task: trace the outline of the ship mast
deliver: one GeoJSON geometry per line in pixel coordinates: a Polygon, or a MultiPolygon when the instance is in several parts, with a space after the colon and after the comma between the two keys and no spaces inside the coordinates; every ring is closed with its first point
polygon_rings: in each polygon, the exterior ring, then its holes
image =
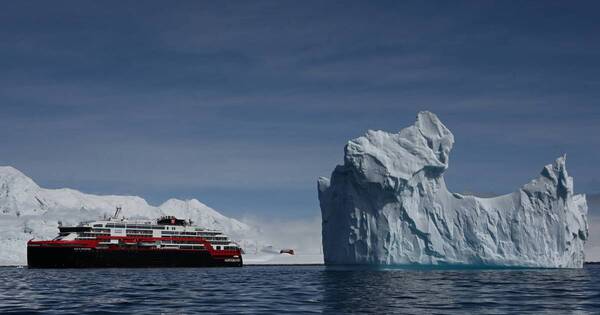
{"type": "Polygon", "coordinates": [[[122,209],[121,206],[118,206],[117,205],[116,210],[113,216],[114,219],[118,219],[118,217],[122,209]]]}

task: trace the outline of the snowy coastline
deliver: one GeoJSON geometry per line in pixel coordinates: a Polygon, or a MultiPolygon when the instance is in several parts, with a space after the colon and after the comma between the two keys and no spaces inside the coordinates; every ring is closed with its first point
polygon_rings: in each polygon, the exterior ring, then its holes
{"type": "MultiPolygon", "coordinates": [[[[123,216],[130,218],[144,218],[153,219],[165,215],[170,215],[191,220],[197,224],[209,229],[221,230],[242,246],[245,251],[254,254],[244,255],[244,259],[258,263],[293,264],[322,262],[322,254],[303,256],[302,253],[317,253],[320,246],[320,236],[308,244],[293,242],[297,235],[283,235],[278,239],[273,236],[282,232],[278,230],[271,232],[274,227],[248,224],[233,218],[226,217],[217,211],[195,199],[187,200],[170,199],[158,206],[152,206],[142,198],[135,196],[123,196],[111,195],[103,196],[87,194],[71,189],[46,189],[39,186],[30,178],[14,167],[0,167],[0,266],[11,266],[26,265],[26,242],[31,239],[53,239],[57,234],[59,221],[67,225],[77,224],[82,221],[92,220],[110,216],[114,213],[116,206],[121,206],[123,216]],[[299,254],[287,258],[272,252],[279,248],[288,248],[300,245],[296,250],[299,254]]],[[[317,234],[298,230],[297,233],[317,234]]]]}

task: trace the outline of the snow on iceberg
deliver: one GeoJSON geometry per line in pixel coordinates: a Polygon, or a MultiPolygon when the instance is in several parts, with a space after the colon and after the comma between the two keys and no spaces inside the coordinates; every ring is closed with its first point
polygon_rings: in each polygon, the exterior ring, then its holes
{"type": "Polygon", "coordinates": [[[319,197],[322,214],[323,251],[325,264],[438,265],[455,265],[582,268],[584,260],[584,243],[588,236],[586,196],[573,194],[573,179],[568,175],[565,164],[566,158],[561,156],[553,164],[544,166],[540,176],[513,193],[492,198],[481,198],[448,192],[442,175],[448,167],[449,157],[455,138],[434,113],[420,111],[415,124],[395,134],[379,131],[368,131],[366,135],[349,141],[345,148],[344,164],[336,167],[330,180],[323,177],[318,180],[319,197]]]}

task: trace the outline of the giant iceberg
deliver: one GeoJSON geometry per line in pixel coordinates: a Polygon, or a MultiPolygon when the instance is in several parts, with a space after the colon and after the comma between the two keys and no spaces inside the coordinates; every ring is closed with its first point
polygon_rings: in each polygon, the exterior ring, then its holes
{"type": "Polygon", "coordinates": [[[414,125],[395,133],[380,131],[368,131],[366,135],[349,141],[345,148],[344,164],[336,167],[330,179],[322,177],[318,182],[319,197],[322,214],[322,228],[324,259],[326,264],[423,265],[448,265],[581,268],[584,261],[584,243],[588,236],[586,196],[573,193],[573,179],[567,173],[564,156],[543,168],[540,176],[511,194],[490,198],[481,198],[448,192],[443,175],[449,164],[449,154],[454,143],[454,136],[432,112],[420,112],[414,125]]]}

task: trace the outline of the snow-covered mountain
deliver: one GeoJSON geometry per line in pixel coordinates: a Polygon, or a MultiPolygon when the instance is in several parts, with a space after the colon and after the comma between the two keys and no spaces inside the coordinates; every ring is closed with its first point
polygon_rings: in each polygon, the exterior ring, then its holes
{"type": "Polygon", "coordinates": [[[212,229],[222,230],[240,243],[256,244],[256,239],[259,235],[258,229],[235,219],[227,217],[197,200],[183,200],[171,199],[157,207],[150,205],[142,198],[135,196],[121,196],[111,195],[103,196],[87,194],[71,189],[47,189],[39,187],[33,180],[14,168],[10,167],[0,167],[0,265],[20,265],[26,263],[26,242],[31,238],[43,239],[54,238],[57,234],[58,221],[68,224],[76,224],[81,221],[99,219],[105,216],[111,216],[117,206],[122,206],[122,215],[131,218],[156,218],[163,215],[173,215],[181,218],[190,219],[196,224],[212,229]]]}
{"type": "Polygon", "coordinates": [[[567,174],[565,157],[558,158],[554,164],[546,165],[538,177],[511,194],[490,198],[481,198],[448,192],[443,175],[449,164],[449,154],[454,143],[454,136],[432,112],[420,112],[415,124],[396,133],[370,131],[364,136],[350,141],[345,148],[344,164],[336,167],[330,179],[319,178],[319,196],[323,221],[323,247],[326,264],[423,264],[427,265],[450,264],[544,267],[570,267],[581,268],[584,261],[584,244],[588,237],[586,196],[573,193],[573,178],[567,174]]]}
{"type": "Polygon", "coordinates": [[[193,220],[195,224],[199,224],[203,226],[214,228],[225,231],[234,238],[240,239],[248,236],[249,233],[253,234],[256,232],[256,228],[252,228],[248,225],[237,220],[225,216],[213,209],[207,206],[196,199],[187,200],[169,199],[158,207],[162,212],[181,218],[189,218],[193,220]]]}

